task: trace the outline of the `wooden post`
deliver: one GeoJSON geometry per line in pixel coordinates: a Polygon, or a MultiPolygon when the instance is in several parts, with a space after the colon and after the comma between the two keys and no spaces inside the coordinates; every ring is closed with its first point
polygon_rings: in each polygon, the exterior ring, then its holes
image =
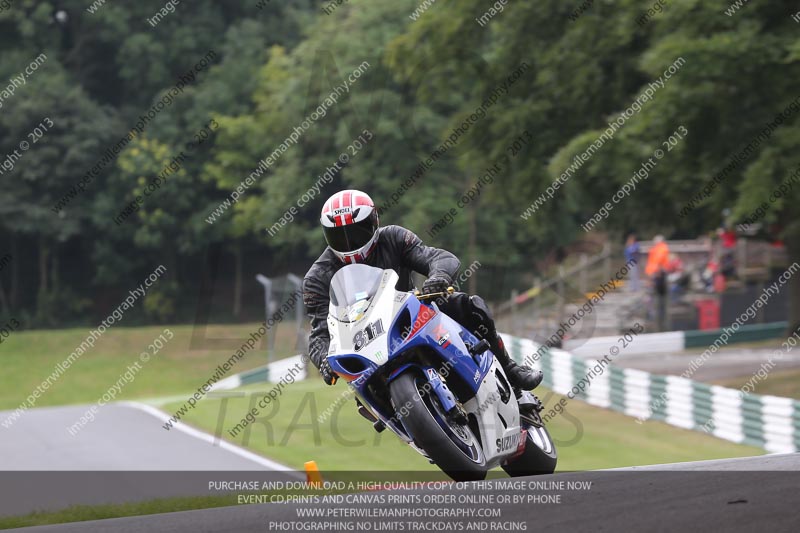
{"type": "Polygon", "coordinates": [[[737,243],[738,261],[738,273],[742,283],[746,285],[747,269],[748,260],[747,255],[747,239],[737,239],[737,243]]]}
{"type": "Polygon", "coordinates": [[[579,282],[580,290],[581,294],[586,294],[587,290],[587,267],[588,259],[586,254],[580,254],[580,273],[579,282]]]}
{"type": "Polygon", "coordinates": [[[520,335],[518,330],[517,317],[517,298],[519,293],[517,289],[513,289],[511,295],[511,329],[515,335],[520,335]]]}
{"type": "Polygon", "coordinates": [[[766,259],[767,279],[771,279],[772,267],[772,262],[773,246],[769,244],[767,246],[766,259]]]}
{"type": "Polygon", "coordinates": [[[564,276],[564,269],[563,264],[560,264],[558,270],[557,290],[558,294],[558,315],[557,319],[559,323],[562,319],[564,312],[565,303],[564,276]]]}

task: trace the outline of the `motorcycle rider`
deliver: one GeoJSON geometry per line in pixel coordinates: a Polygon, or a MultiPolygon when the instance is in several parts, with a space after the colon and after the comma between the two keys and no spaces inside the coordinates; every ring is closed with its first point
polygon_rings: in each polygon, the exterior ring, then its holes
{"type": "MultiPolygon", "coordinates": [[[[428,276],[422,287],[423,294],[444,292],[451,285],[460,265],[458,258],[448,251],[424,245],[417,235],[405,228],[395,225],[380,227],[377,209],[371,198],[365,193],[358,190],[345,190],[332,195],[323,206],[320,219],[326,241],[328,246],[305,275],[302,286],[304,303],[311,319],[311,331],[309,339],[309,356],[327,385],[334,384],[335,376],[327,360],[330,339],[327,324],[329,305],[329,288],[332,276],[346,264],[361,263],[383,269],[392,268],[400,275],[395,290],[406,291],[413,289],[411,274],[415,272],[428,276]]],[[[542,372],[518,364],[511,359],[497,331],[491,314],[483,299],[476,295],[470,296],[456,291],[441,303],[440,310],[489,343],[490,349],[504,369],[510,383],[517,391],[534,389],[542,380],[542,372]]]]}

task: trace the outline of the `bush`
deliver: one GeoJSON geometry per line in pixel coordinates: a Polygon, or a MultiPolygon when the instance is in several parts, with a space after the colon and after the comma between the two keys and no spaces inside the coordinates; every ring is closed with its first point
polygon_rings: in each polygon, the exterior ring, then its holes
{"type": "Polygon", "coordinates": [[[176,307],[176,300],[179,290],[177,282],[161,282],[157,287],[151,288],[144,298],[143,306],[146,317],[156,323],[162,324],[168,323],[175,317],[176,307]]]}

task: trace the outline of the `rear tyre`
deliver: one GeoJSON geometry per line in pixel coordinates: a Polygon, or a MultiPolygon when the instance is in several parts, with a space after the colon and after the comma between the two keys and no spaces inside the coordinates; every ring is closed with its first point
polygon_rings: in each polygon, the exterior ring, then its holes
{"type": "Polygon", "coordinates": [[[435,462],[439,468],[456,481],[483,480],[486,475],[486,460],[480,443],[468,425],[459,424],[446,416],[436,395],[425,385],[427,381],[414,371],[406,371],[390,383],[390,393],[398,418],[419,448],[425,451],[429,458],[435,462]]]}
{"type": "Polygon", "coordinates": [[[550,474],[554,472],[557,462],[557,451],[550,435],[537,415],[521,415],[521,423],[527,430],[525,450],[521,455],[512,461],[501,466],[512,477],[550,474]]]}

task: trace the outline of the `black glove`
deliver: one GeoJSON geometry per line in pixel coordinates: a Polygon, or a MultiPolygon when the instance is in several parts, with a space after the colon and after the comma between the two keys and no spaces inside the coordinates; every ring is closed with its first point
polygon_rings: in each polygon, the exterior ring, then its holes
{"type": "Polygon", "coordinates": [[[322,359],[322,360],[319,366],[319,371],[324,381],[328,385],[334,385],[337,380],[337,376],[334,372],[330,366],[328,362],[327,357],[322,359]]]}
{"type": "Polygon", "coordinates": [[[424,283],[422,289],[422,294],[428,294],[446,292],[452,281],[443,277],[434,276],[427,279],[424,283]]]}

